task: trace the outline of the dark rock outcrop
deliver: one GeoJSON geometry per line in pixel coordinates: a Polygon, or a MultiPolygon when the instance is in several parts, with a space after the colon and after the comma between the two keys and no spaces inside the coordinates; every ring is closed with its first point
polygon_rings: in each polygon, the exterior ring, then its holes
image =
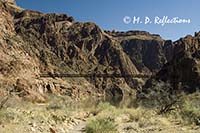
{"type": "Polygon", "coordinates": [[[147,82],[143,89],[144,92],[146,88],[151,88],[153,79],[154,80],[166,82],[170,82],[174,90],[175,91],[179,90],[180,91],[188,92],[190,93],[200,89],[200,60],[199,56],[200,42],[200,37],[199,33],[195,33],[194,37],[190,35],[187,36],[175,42],[171,45],[171,41],[170,44],[170,49],[173,48],[173,49],[168,51],[168,54],[170,51],[172,56],[173,54],[173,58],[169,62],[165,64],[159,72],[147,82]]]}

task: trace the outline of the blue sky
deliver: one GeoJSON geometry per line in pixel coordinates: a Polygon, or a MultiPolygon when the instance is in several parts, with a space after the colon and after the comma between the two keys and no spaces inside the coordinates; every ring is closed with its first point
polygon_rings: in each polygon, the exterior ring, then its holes
{"type": "Polygon", "coordinates": [[[90,22],[94,22],[98,25],[103,29],[108,30],[117,30],[121,31],[136,30],[143,30],[148,31],[155,34],[159,34],[165,39],[169,39],[176,40],[188,34],[192,34],[193,35],[195,31],[200,31],[200,17],[199,12],[200,4],[200,0],[165,0],[167,1],[161,0],[17,0],[17,4],[23,8],[41,11],[47,13],[64,13],[74,17],[76,21],[90,22]],[[168,24],[164,26],[152,24],[144,25],[146,24],[125,24],[122,19],[126,16],[130,16],[131,18],[135,16],[143,18],[147,16],[153,19],[153,21],[155,16],[163,17],[161,16],[168,16],[169,18],[178,17],[184,19],[191,19],[191,24],[168,24]]]}

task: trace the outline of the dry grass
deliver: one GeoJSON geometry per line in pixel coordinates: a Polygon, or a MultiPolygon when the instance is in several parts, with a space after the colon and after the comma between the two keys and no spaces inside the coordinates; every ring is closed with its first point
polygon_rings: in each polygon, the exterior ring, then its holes
{"type": "Polygon", "coordinates": [[[2,110],[0,110],[0,125],[6,125],[6,128],[0,129],[0,131],[10,130],[17,131],[16,127],[20,127],[20,132],[28,132],[32,127],[37,131],[41,130],[44,131],[49,131],[49,124],[57,126],[57,131],[61,131],[59,128],[65,129],[66,125],[64,125],[71,119],[67,119],[74,115],[75,112],[91,112],[88,114],[93,114],[87,119],[86,123],[86,129],[87,133],[112,133],[124,131],[125,133],[129,128],[131,133],[132,130],[139,132],[158,132],[161,130],[171,131],[168,129],[173,129],[173,131],[178,131],[185,126],[181,124],[188,123],[198,125],[198,121],[200,117],[199,102],[200,94],[194,94],[184,98],[182,105],[179,110],[173,110],[177,113],[171,113],[163,115],[158,115],[155,110],[143,107],[131,108],[123,107],[125,108],[118,108],[107,103],[100,103],[97,105],[90,106],[88,101],[83,102],[79,104],[74,103],[69,100],[62,97],[55,97],[53,96],[49,97],[48,103],[42,104],[35,104],[28,102],[24,101],[19,101],[12,99],[8,100],[8,101],[2,110]],[[180,122],[180,124],[174,127],[174,122],[180,122]],[[34,128],[33,125],[37,125],[34,128]]]}
{"type": "Polygon", "coordinates": [[[145,128],[155,126],[166,127],[170,125],[170,121],[166,118],[160,115],[157,115],[157,113],[155,111],[143,108],[117,108],[107,103],[100,103],[96,108],[91,109],[92,114],[96,114],[96,116],[91,118],[88,122],[87,125],[88,133],[89,133],[92,131],[99,131],[99,133],[103,133],[107,131],[109,128],[109,124],[111,128],[112,126],[112,132],[117,132],[118,126],[125,123],[131,123],[133,122],[138,124],[138,128],[145,128]]]}
{"type": "Polygon", "coordinates": [[[200,93],[198,92],[188,95],[183,96],[182,99],[181,103],[180,103],[178,108],[172,113],[171,112],[172,117],[174,117],[178,119],[183,123],[181,124],[186,124],[200,126],[200,102],[199,104],[200,97],[200,93]]]}

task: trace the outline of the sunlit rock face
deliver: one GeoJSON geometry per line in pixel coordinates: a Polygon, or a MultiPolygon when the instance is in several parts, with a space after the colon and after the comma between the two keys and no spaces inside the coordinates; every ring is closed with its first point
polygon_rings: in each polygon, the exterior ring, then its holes
{"type": "MultiPolygon", "coordinates": [[[[15,76],[20,80],[25,72],[30,74],[22,81],[29,81],[25,84],[33,87],[26,87],[37,90],[36,86],[45,86],[45,84],[55,84],[56,80],[55,79],[50,81],[41,79],[34,80],[39,75],[43,73],[54,73],[101,74],[119,74],[124,75],[151,74],[159,70],[167,60],[164,53],[164,46],[165,40],[158,35],[154,35],[144,31],[114,32],[104,31],[98,27],[95,23],[87,22],[88,23],[77,22],[70,16],[63,14],[46,14],[35,11],[21,9],[14,4],[14,1],[2,1],[1,4],[1,18],[0,27],[2,35],[11,36],[7,39],[11,45],[9,45],[13,49],[11,57],[9,53],[12,50],[2,51],[1,55],[5,57],[1,66],[4,73],[4,77],[9,74],[15,76]],[[19,64],[14,67],[14,63],[19,64]],[[16,56],[19,58],[11,58],[16,56]]],[[[89,84],[90,88],[96,88],[92,91],[98,90],[100,93],[104,91],[113,96],[120,92],[119,94],[122,95],[133,93],[144,83],[144,79],[132,78],[109,78],[101,77],[103,78],[87,79],[83,79],[89,84]]],[[[9,47],[4,39],[2,50],[9,47]]],[[[57,86],[64,86],[64,81],[59,83],[57,86]]],[[[15,85],[17,81],[13,80],[15,85]]]]}
{"type": "MultiPolygon", "coordinates": [[[[59,78],[51,77],[52,74],[87,74],[110,75],[137,75],[141,74],[150,75],[155,74],[162,69],[165,64],[173,59],[173,54],[183,49],[190,49],[187,44],[191,44],[191,54],[198,45],[198,40],[190,36],[187,37],[177,42],[167,41],[163,39],[158,35],[153,34],[143,31],[131,31],[125,32],[109,31],[105,31],[99,28],[95,23],[89,22],[76,22],[72,17],[65,14],[46,14],[36,11],[26,10],[17,6],[13,0],[5,0],[0,2],[0,40],[0,75],[1,81],[7,80],[1,83],[0,87],[8,88],[8,81],[9,83],[9,88],[13,88],[17,90],[28,92],[29,93],[22,93],[26,95],[31,94],[48,92],[45,90],[50,90],[49,92],[63,93],[68,94],[77,91],[70,91],[72,90],[76,90],[85,94],[95,92],[102,94],[106,93],[113,96],[120,95],[133,94],[144,85],[146,79],[133,77],[134,78],[126,77],[117,78],[115,77],[109,78],[105,77],[93,78],[88,78],[82,77],[82,81],[75,79],[73,80],[74,82],[59,78]],[[41,74],[49,74],[50,77],[46,79],[40,77],[41,74]]],[[[196,33],[195,38],[198,38],[198,33],[196,33]]],[[[197,52],[195,56],[199,56],[197,52]]]]}
{"type": "Polygon", "coordinates": [[[0,29],[1,33],[0,33],[1,35],[7,33],[11,32],[10,33],[14,32],[14,21],[13,17],[10,13],[6,8],[4,4],[1,2],[0,3],[0,29]]]}
{"type": "Polygon", "coordinates": [[[3,2],[15,3],[15,0],[0,0],[3,2]]]}

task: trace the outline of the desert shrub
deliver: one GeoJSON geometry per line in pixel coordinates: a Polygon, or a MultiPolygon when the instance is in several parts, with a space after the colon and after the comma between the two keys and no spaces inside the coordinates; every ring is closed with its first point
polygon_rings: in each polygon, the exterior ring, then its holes
{"type": "Polygon", "coordinates": [[[198,107],[196,107],[192,106],[190,102],[186,102],[184,105],[183,109],[181,110],[181,114],[182,118],[188,122],[193,124],[193,123],[197,125],[200,125],[200,108],[198,107]]]}
{"type": "Polygon", "coordinates": [[[195,92],[197,93],[191,94],[189,95],[184,97],[182,101],[182,103],[179,108],[179,114],[183,120],[185,122],[191,124],[200,125],[200,104],[199,102],[200,98],[200,94],[199,92],[195,92]]]}
{"type": "Polygon", "coordinates": [[[91,109],[90,110],[91,113],[96,116],[88,120],[86,127],[86,132],[89,133],[113,133],[117,132],[116,127],[118,125],[116,125],[114,120],[117,115],[119,114],[119,109],[113,106],[108,103],[106,103],[100,102],[97,106],[91,109]]]}
{"type": "Polygon", "coordinates": [[[109,104],[111,103],[106,103],[108,102],[104,103],[102,102],[98,104],[97,108],[99,111],[108,110],[113,110],[115,107],[111,105],[109,104]]]}
{"type": "Polygon", "coordinates": [[[169,124],[165,117],[161,116],[162,115],[157,115],[157,113],[153,110],[145,108],[142,108],[141,107],[137,108],[123,109],[123,114],[125,114],[129,116],[129,122],[137,122],[141,128],[155,125],[160,125],[165,126],[169,124]]]}
{"type": "Polygon", "coordinates": [[[96,115],[103,111],[105,112],[106,111],[114,111],[115,109],[116,108],[108,103],[106,103],[100,102],[95,108],[95,105],[92,109],[91,107],[89,111],[90,112],[94,115],[96,115]]]}
{"type": "Polygon", "coordinates": [[[182,95],[183,94],[179,93],[175,90],[173,88],[170,83],[166,83],[161,81],[153,81],[152,84],[153,85],[149,88],[147,88],[140,93],[140,96],[141,94],[143,98],[138,101],[140,101],[140,105],[150,108],[155,108],[158,112],[160,114],[166,113],[171,111],[171,110],[175,109],[180,100],[180,98],[182,95]]]}
{"type": "Polygon", "coordinates": [[[2,109],[1,111],[0,109],[0,123],[9,123],[15,119],[16,114],[15,114],[12,112],[7,111],[6,109],[2,109]]]}
{"type": "Polygon", "coordinates": [[[108,117],[104,117],[106,118],[99,118],[93,119],[88,122],[86,126],[86,133],[115,133],[117,132],[116,127],[115,123],[114,125],[114,120],[108,117]]]}
{"type": "Polygon", "coordinates": [[[136,108],[118,108],[113,106],[108,103],[101,103],[96,107],[95,111],[98,112],[95,116],[90,119],[89,120],[86,127],[86,131],[89,133],[97,133],[116,132],[117,126],[123,123],[130,122],[134,122],[138,123],[139,127],[137,128],[141,128],[156,125],[160,125],[164,126],[170,123],[162,116],[157,114],[154,110],[147,108],[140,107],[136,108]]]}

